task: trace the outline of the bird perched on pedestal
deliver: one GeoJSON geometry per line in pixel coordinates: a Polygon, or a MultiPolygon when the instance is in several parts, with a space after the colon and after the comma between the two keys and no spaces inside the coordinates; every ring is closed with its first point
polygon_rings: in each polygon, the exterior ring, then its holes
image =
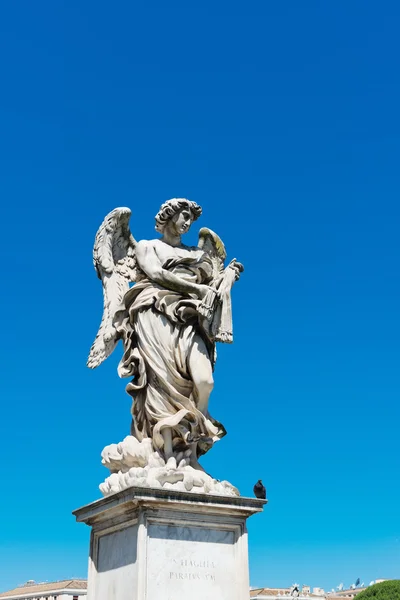
{"type": "Polygon", "coordinates": [[[266,489],[261,480],[258,480],[253,489],[255,496],[260,499],[266,499],[266,489]]]}

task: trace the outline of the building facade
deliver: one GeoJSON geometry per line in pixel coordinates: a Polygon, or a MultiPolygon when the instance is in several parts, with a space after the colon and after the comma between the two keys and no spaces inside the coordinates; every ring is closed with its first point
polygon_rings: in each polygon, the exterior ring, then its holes
{"type": "MultiPolygon", "coordinates": [[[[340,591],[325,592],[324,588],[314,587],[311,592],[310,586],[303,586],[301,590],[300,595],[296,597],[296,600],[343,600],[344,598],[351,599],[365,589],[365,587],[360,587],[348,589],[340,591]]],[[[284,599],[290,600],[295,597],[290,595],[290,588],[259,588],[250,590],[250,600],[286,600],[284,599]]]]}
{"type": "Polygon", "coordinates": [[[87,592],[87,584],[86,580],[74,579],[69,579],[56,582],[37,583],[31,580],[25,584],[7,592],[0,593],[0,599],[15,600],[86,600],[87,592]]]}

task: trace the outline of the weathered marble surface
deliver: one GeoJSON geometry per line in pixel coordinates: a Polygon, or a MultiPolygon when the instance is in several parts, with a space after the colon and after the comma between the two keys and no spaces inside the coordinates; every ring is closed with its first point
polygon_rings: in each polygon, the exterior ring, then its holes
{"type": "Polygon", "coordinates": [[[133,436],[128,436],[118,444],[112,444],[103,449],[102,456],[102,463],[111,471],[111,475],[100,485],[100,489],[104,496],[112,494],[131,487],[147,487],[156,489],[160,488],[185,492],[206,493],[225,496],[239,496],[239,490],[226,481],[218,481],[203,471],[193,468],[190,463],[190,452],[181,452],[169,459],[167,463],[159,453],[153,450],[151,439],[146,439],[140,442],[133,436]]]}
{"type": "Polygon", "coordinates": [[[97,551],[96,578],[92,585],[94,585],[94,592],[90,590],[92,597],[96,600],[110,600],[113,598],[132,598],[132,591],[137,585],[137,545],[131,541],[137,539],[138,529],[138,525],[134,524],[114,531],[99,537],[97,551]],[[114,595],[118,589],[118,596],[114,595]]]}
{"type": "Polygon", "coordinates": [[[213,372],[216,359],[216,342],[233,342],[231,290],[244,267],[233,258],[225,267],[226,253],[223,241],[207,227],[200,229],[198,246],[186,246],[181,239],[203,210],[196,203],[183,198],[175,198],[164,203],[156,216],[156,229],[162,235],[159,239],[135,241],[129,229],[130,209],[118,208],[108,214],[97,232],[93,254],[95,269],[103,284],[104,307],[100,328],[90,351],[88,366],[94,369],[109,356],[121,339],[124,353],[118,368],[119,376],[132,378],[126,389],[133,399],[131,435],[139,442],[151,441],[152,449],[165,464],[141,465],[147,472],[131,471],[128,476],[123,468],[110,476],[100,488],[106,495],[128,485],[163,486],[177,485],[177,489],[201,488],[203,492],[232,493],[232,485],[222,486],[211,477],[192,474],[193,470],[203,472],[197,460],[227,433],[223,425],[209,414],[209,401],[213,386],[213,372]],[[155,468],[164,470],[156,475],[155,468]]]}
{"type": "Polygon", "coordinates": [[[194,600],[248,600],[249,586],[246,518],[261,511],[266,501],[239,497],[230,498],[163,490],[153,490],[142,488],[130,488],[75,511],[76,519],[92,527],[90,552],[88,586],[88,600],[178,600],[185,597],[194,600]]]}
{"type": "Polygon", "coordinates": [[[191,600],[203,600],[207,598],[235,598],[237,583],[235,572],[235,552],[238,541],[236,531],[232,530],[219,529],[217,525],[213,527],[179,526],[168,524],[150,524],[148,528],[148,551],[147,592],[148,598],[191,598],[191,600]]]}

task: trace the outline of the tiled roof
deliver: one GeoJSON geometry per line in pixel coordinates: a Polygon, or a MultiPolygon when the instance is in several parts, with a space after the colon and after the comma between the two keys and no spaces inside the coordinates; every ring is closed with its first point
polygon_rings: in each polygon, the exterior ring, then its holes
{"type": "MultiPolygon", "coordinates": [[[[281,600],[285,600],[284,595],[290,594],[290,588],[258,588],[256,589],[250,590],[250,598],[255,600],[260,597],[261,598],[264,596],[282,596],[281,600]]],[[[311,600],[325,600],[326,596],[325,594],[322,596],[310,593],[306,596],[311,600]]],[[[334,596],[329,596],[329,600],[339,600],[334,596]]],[[[340,600],[343,600],[345,599],[340,597],[340,600]]]]}
{"type": "Polygon", "coordinates": [[[343,591],[338,591],[333,595],[329,597],[333,599],[337,598],[343,598],[347,596],[347,597],[351,594],[356,595],[365,590],[367,588],[363,587],[358,587],[358,588],[342,590],[343,591]]]}
{"type": "Polygon", "coordinates": [[[12,590],[0,594],[0,598],[6,598],[14,596],[28,596],[37,593],[46,592],[50,593],[68,589],[79,590],[87,590],[87,580],[73,580],[69,579],[67,580],[59,581],[51,583],[30,584],[18,587],[12,590]]]}
{"type": "Polygon", "coordinates": [[[258,588],[250,591],[250,598],[257,598],[257,596],[262,595],[276,595],[290,592],[290,588],[258,588]]]}

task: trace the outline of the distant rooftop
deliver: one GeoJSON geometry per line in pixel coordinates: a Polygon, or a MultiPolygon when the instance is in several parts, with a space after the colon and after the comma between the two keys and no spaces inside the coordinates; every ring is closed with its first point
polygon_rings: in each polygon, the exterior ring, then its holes
{"type": "Polygon", "coordinates": [[[0,598],[7,598],[15,596],[19,596],[26,597],[46,593],[52,594],[54,592],[59,592],[71,590],[87,590],[87,581],[82,579],[69,579],[67,580],[52,582],[38,583],[30,581],[23,585],[6,592],[0,593],[0,598]]]}
{"type": "Polygon", "coordinates": [[[329,595],[330,600],[334,600],[337,598],[350,598],[355,596],[366,589],[365,585],[364,587],[351,588],[333,592],[329,595]]]}
{"type": "Polygon", "coordinates": [[[256,588],[258,589],[254,589],[250,590],[250,598],[256,598],[263,595],[276,595],[284,593],[288,593],[290,592],[290,588],[256,588]]]}
{"type": "MultiPolygon", "coordinates": [[[[326,592],[320,588],[313,588],[313,591],[309,591],[304,588],[300,593],[299,600],[309,599],[310,600],[350,600],[366,588],[364,587],[357,587],[359,588],[350,589],[334,592],[326,592]]],[[[290,588],[271,588],[267,587],[265,588],[254,588],[250,590],[250,599],[255,600],[272,597],[284,600],[291,600],[290,595],[290,588]]]]}
{"type": "MultiPolygon", "coordinates": [[[[290,588],[268,588],[254,588],[250,590],[250,598],[255,600],[260,599],[267,597],[273,596],[278,597],[282,596],[282,600],[284,600],[284,596],[288,596],[290,593],[290,588]]],[[[322,600],[326,595],[321,596],[320,594],[314,594],[310,592],[305,595],[302,591],[300,594],[300,600],[305,597],[309,598],[311,600],[320,598],[322,600]]]]}

